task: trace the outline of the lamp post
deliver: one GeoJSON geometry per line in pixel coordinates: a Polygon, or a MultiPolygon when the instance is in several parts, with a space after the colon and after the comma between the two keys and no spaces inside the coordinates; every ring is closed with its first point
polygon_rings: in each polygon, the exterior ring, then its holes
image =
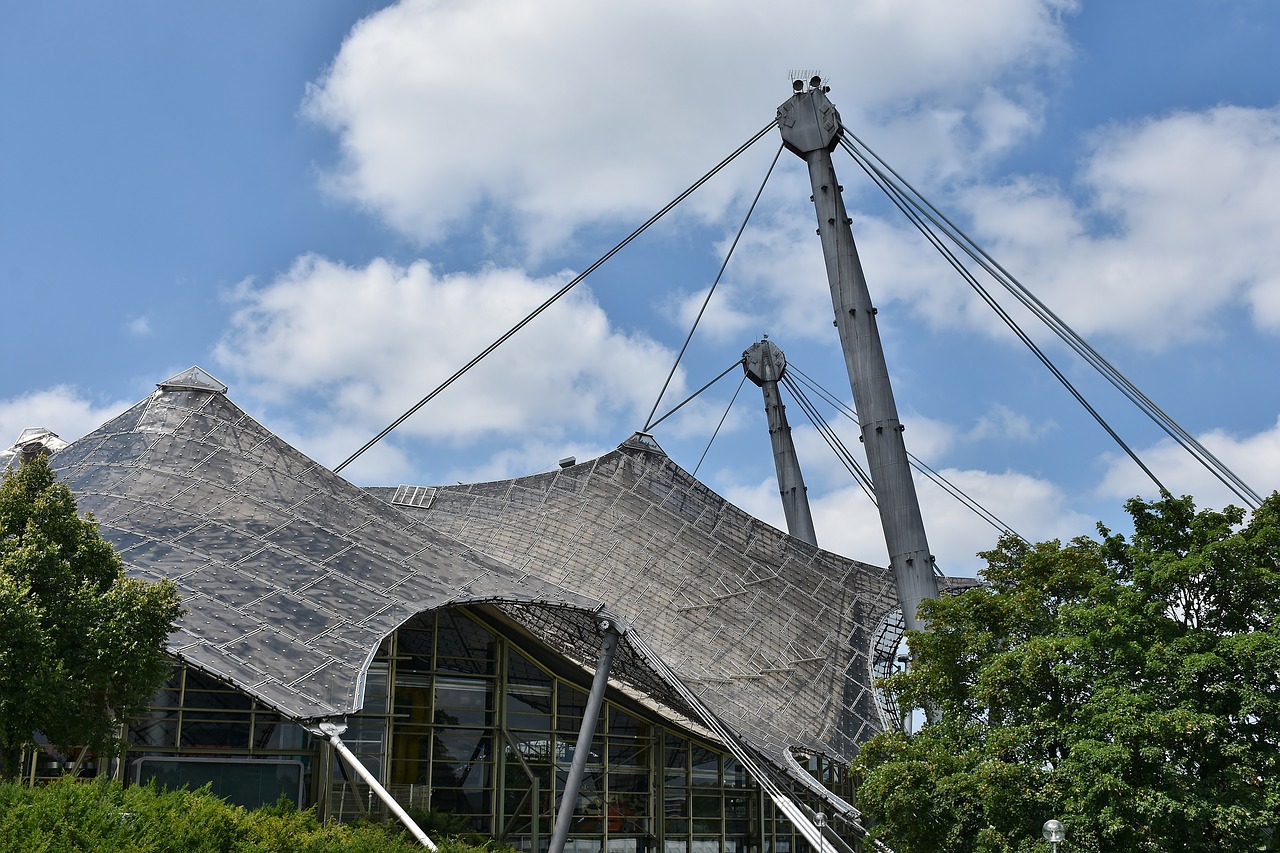
{"type": "Polygon", "coordinates": [[[1057,853],[1058,847],[1058,843],[1065,840],[1065,828],[1063,824],[1056,819],[1050,819],[1043,824],[1042,829],[1042,837],[1051,844],[1054,853],[1057,853]]]}
{"type": "Polygon", "coordinates": [[[827,847],[825,837],[826,817],[823,812],[816,812],[813,817],[813,821],[814,825],[817,829],[819,837],[819,853],[827,853],[827,847]]]}

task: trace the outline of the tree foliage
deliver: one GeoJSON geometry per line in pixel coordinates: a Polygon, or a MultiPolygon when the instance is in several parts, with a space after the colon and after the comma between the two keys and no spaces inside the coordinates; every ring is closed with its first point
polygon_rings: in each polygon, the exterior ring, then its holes
{"type": "Polygon", "coordinates": [[[1272,494],[1247,522],[1239,508],[1198,512],[1189,497],[1127,503],[1135,531],[1131,541],[1098,526],[1103,538],[1032,544],[1007,536],[985,558],[984,586],[925,604],[929,630],[909,636],[914,668],[887,681],[905,708],[930,708],[935,712],[917,734],[884,733],[865,744],[853,767],[859,805],[876,823],[875,833],[898,853],[1044,851],[1039,826],[1053,816],[1067,825],[1065,851],[1253,851],[1273,848],[1280,809],[1280,494],[1272,494]]]}
{"type": "Polygon", "coordinates": [[[4,472],[0,491],[0,776],[16,774],[22,751],[38,732],[65,752],[77,746],[101,755],[112,752],[120,720],[139,711],[168,675],[171,665],[164,653],[164,642],[182,611],[176,589],[170,582],[151,583],[125,577],[119,556],[99,532],[92,517],[80,517],[72,492],[56,479],[46,456],[39,454],[4,472]]]}

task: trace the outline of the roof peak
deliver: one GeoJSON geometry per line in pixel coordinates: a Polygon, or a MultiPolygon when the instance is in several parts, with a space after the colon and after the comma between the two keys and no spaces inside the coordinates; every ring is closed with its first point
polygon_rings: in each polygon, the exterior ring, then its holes
{"type": "Polygon", "coordinates": [[[227,392],[229,387],[198,366],[193,366],[157,384],[157,388],[164,390],[204,390],[222,394],[227,392]]]}

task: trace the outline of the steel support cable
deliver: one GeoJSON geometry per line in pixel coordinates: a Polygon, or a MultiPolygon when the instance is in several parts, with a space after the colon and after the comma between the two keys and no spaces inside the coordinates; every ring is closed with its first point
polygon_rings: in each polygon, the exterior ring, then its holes
{"type": "Polygon", "coordinates": [[[713,379],[700,388],[657,420],[653,422],[645,432],[657,426],[678,411],[684,406],[713,385],[737,367],[741,366],[743,360],[735,362],[713,379]]]}
{"type": "MultiPolygon", "coordinates": [[[[1037,358],[1075,399],[1101,426],[1111,438],[1148,477],[1162,493],[1169,491],[1156,475],[1120,435],[1084,397],[1047,355],[998,301],[991,294],[974,275],[932,230],[919,213],[919,205],[888,179],[875,167],[863,158],[845,142],[845,148],[864,171],[901,212],[943,257],[982,299],[987,305],[1037,358]]],[[[979,257],[961,243],[957,243],[963,251],[984,267],[993,278],[999,278],[995,271],[983,264],[979,257]]],[[[929,216],[929,220],[939,227],[937,220],[929,216]]],[[[1140,403],[1129,397],[1130,402],[1134,402],[1141,409],[1140,403]]],[[[1034,314],[1034,308],[1024,303],[1034,314]]],[[[1124,388],[1119,389],[1124,394],[1124,388]]]]}
{"type": "Polygon", "coordinates": [[[882,166],[908,191],[911,202],[967,254],[984,269],[1145,414],[1234,493],[1254,508],[1261,503],[1261,497],[1254,490],[1121,373],[1113,365],[956,225],[859,138],[845,129],[842,133],[841,143],[857,159],[851,140],[882,166]]]}
{"type": "Polygon", "coordinates": [[[642,431],[649,432],[653,425],[652,420],[690,343],[716,289],[743,234],[770,177],[784,149],[780,144],[778,149],[732,243],[729,248],[717,275],[710,288],[664,383],[657,397],[642,431]]]}
{"type": "Polygon", "coordinates": [[[826,420],[800,388],[789,375],[784,373],[782,381],[809,421],[823,438],[836,456],[858,483],[874,505],[876,502],[873,485],[869,476],[826,420]]]}
{"type": "MultiPolygon", "coordinates": [[[[984,521],[999,531],[1010,534],[1027,542],[1021,535],[940,473],[907,450],[907,455],[911,465],[984,521]]],[[[796,373],[802,382],[857,426],[859,422],[855,413],[833,394],[791,363],[787,367],[796,373]]]]}
{"type": "Polygon", "coordinates": [[[692,471],[692,475],[696,477],[702,463],[705,459],[712,445],[728,416],[746,380],[745,370],[738,386],[725,409],[715,429],[699,459],[692,471]]]}
{"type": "MultiPolygon", "coordinates": [[[[826,847],[820,831],[781,787],[775,779],[776,772],[772,772],[763,765],[755,750],[744,743],[688,686],[669,664],[648,645],[644,638],[632,629],[628,629],[626,636],[640,655],[667,685],[668,683],[695,713],[701,723],[712,732],[739,762],[785,817],[815,850],[824,851],[826,847]]],[[[867,830],[861,823],[862,812],[828,791],[825,802],[842,812],[841,816],[848,826],[857,830],[865,837],[867,830]]],[[[873,841],[875,849],[884,853],[892,853],[880,841],[873,841]]]]}
{"type": "Polygon", "coordinates": [[[878,505],[871,479],[822,415],[798,386],[788,373],[784,371],[782,381],[807,418],[868,497],[873,505],[878,505]]]}
{"type": "MultiPolygon", "coordinates": [[[[1158,478],[1042,350],[959,260],[916,212],[917,207],[911,199],[905,196],[898,187],[884,177],[874,165],[866,162],[852,146],[842,139],[842,144],[858,164],[895,205],[1014,333],[1108,434],[1112,439],[1151,480],[1163,494],[1168,491],[1158,478]]],[[[976,261],[982,262],[960,243],[961,248],[976,261]]],[[[995,273],[984,265],[988,272],[997,277],[995,273]]]]}
{"type": "Polygon", "coordinates": [[[729,164],[773,129],[777,123],[776,118],[686,189],[582,272],[569,281],[522,320],[498,338],[349,457],[333,469],[334,474],[339,472],[373,446],[500,346],[658,221],[729,164]]]}
{"type": "Polygon", "coordinates": [[[819,432],[838,458],[862,488],[874,505],[878,505],[874,492],[874,484],[870,477],[842,440],[801,388],[789,375],[784,374],[783,382],[810,422],[819,432]]]}
{"type": "Polygon", "coordinates": [[[1004,307],[1000,304],[918,214],[917,207],[877,170],[846,146],[857,162],[872,179],[956,271],[1002,320],[1018,338],[1057,379],[1113,440],[1149,478],[1162,493],[1168,491],[1161,481],[1052,361],[1047,355],[1017,323],[1004,307]]]}

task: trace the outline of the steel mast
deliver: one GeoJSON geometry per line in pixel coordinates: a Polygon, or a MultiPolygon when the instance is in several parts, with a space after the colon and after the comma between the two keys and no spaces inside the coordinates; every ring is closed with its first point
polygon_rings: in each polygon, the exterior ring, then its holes
{"type": "Polygon", "coordinates": [[[747,377],[762,390],[782,503],[789,534],[793,537],[817,546],[817,540],[806,490],[784,408],[777,387],[785,372],[786,362],[783,352],[774,344],[766,339],[752,345],[743,355],[743,368],[747,377]]]}
{"type": "Polygon", "coordinates": [[[828,98],[819,76],[806,83],[800,79],[792,82],[796,93],[777,110],[783,145],[807,162],[837,327],[860,423],[863,441],[906,629],[923,628],[917,612],[922,600],[938,596],[933,557],[929,548],[886,365],[873,307],[859,259],[830,153],[838,143],[842,128],[838,113],[828,98]]]}

